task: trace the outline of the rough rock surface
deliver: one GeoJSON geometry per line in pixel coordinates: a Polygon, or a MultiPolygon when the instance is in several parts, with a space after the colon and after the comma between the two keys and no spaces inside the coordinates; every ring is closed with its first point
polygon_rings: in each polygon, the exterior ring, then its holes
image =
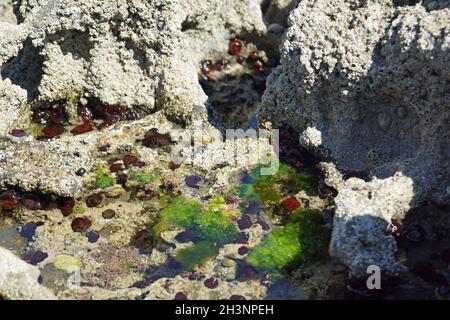
{"type": "Polygon", "coordinates": [[[331,253],[349,265],[355,274],[362,274],[370,260],[390,271],[395,272],[392,255],[396,244],[388,244],[375,229],[380,229],[381,223],[370,224],[372,220],[383,220],[386,227],[393,216],[403,217],[409,208],[426,199],[442,202],[448,201],[450,195],[447,186],[449,181],[448,144],[450,105],[448,93],[449,83],[450,9],[448,1],[392,1],[388,0],[346,1],[304,0],[290,15],[288,29],[281,47],[282,63],[271,75],[259,115],[262,120],[270,121],[275,126],[286,122],[299,130],[302,144],[336,165],[337,169],[347,176],[357,175],[370,183],[351,179],[340,183],[334,234],[331,245],[331,253]],[[376,195],[384,187],[383,195],[370,201],[362,197],[371,189],[376,195]],[[366,242],[366,247],[352,246],[362,240],[361,235],[368,232],[372,239],[366,242]],[[396,178],[401,173],[402,179],[396,178]]]}
{"type": "Polygon", "coordinates": [[[133,108],[143,116],[160,110],[171,120],[190,123],[193,118],[207,119],[205,104],[208,98],[198,82],[199,63],[211,50],[226,51],[228,47],[228,40],[235,35],[259,35],[264,33],[266,28],[263,22],[260,8],[256,0],[240,1],[208,1],[162,0],[146,2],[138,1],[101,1],[45,0],[31,1],[24,0],[14,2],[18,25],[10,19],[2,18],[12,11],[9,2],[2,1],[0,20],[0,63],[1,67],[0,88],[0,134],[3,138],[0,154],[0,183],[18,185],[27,190],[41,187],[42,191],[73,196],[80,188],[83,180],[74,173],[81,167],[89,170],[92,163],[88,160],[96,145],[86,145],[86,140],[97,142],[98,135],[94,132],[77,138],[67,137],[61,141],[42,142],[29,138],[24,141],[6,136],[13,129],[20,129],[30,109],[53,101],[83,98],[133,108]]]}
{"type": "Polygon", "coordinates": [[[28,264],[14,255],[14,254],[7,250],[0,247],[0,295],[7,299],[16,300],[53,300],[57,298],[47,289],[38,284],[38,279],[40,272],[36,267],[28,264]]]}
{"type": "MultiPolygon", "coordinates": [[[[110,104],[119,103],[149,113],[157,108],[166,109],[175,118],[187,121],[194,106],[202,105],[204,97],[197,80],[197,64],[205,53],[212,49],[225,48],[232,33],[262,33],[265,29],[256,0],[242,1],[214,1],[182,1],[162,0],[149,2],[133,1],[90,1],[81,3],[69,0],[18,1],[16,5],[20,24],[17,30],[27,26],[30,30],[25,41],[19,42],[10,36],[8,48],[21,48],[19,55],[2,67],[2,78],[9,78],[16,84],[27,89],[28,95],[41,101],[52,101],[65,98],[75,92],[110,104]],[[30,70],[36,70],[36,76],[30,77],[30,70]]],[[[14,53],[11,49],[0,55],[0,61],[13,57],[14,53]]]]}

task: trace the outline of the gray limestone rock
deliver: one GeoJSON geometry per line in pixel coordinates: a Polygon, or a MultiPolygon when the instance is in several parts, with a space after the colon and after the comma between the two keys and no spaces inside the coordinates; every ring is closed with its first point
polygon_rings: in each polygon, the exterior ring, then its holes
{"type": "Polygon", "coordinates": [[[56,298],[49,290],[38,283],[38,278],[40,274],[38,268],[31,265],[22,260],[6,249],[0,247],[0,295],[7,299],[14,300],[55,300],[56,298]]]}
{"type": "Polygon", "coordinates": [[[303,0],[289,16],[289,26],[281,46],[281,65],[271,74],[259,114],[260,120],[272,122],[273,127],[287,122],[301,133],[300,141],[303,145],[334,165],[337,170],[349,176],[356,175],[368,181],[350,179],[337,184],[340,194],[337,200],[337,211],[331,248],[331,254],[347,264],[355,274],[361,275],[368,263],[377,262],[386,270],[394,272],[395,243],[384,236],[382,230],[393,217],[403,218],[408,210],[425,200],[444,202],[449,201],[449,153],[448,142],[450,107],[449,90],[450,70],[450,9],[447,1],[393,1],[387,0],[347,1],[303,0]],[[368,190],[380,194],[369,201],[364,195],[368,190]],[[382,195],[374,190],[384,190],[382,195]]]}

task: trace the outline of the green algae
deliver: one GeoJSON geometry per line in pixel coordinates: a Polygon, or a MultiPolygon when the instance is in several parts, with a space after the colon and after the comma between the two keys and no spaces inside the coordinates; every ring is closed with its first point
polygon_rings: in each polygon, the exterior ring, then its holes
{"type": "Polygon", "coordinates": [[[161,211],[161,219],[159,223],[155,225],[154,230],[156,234],[160,234],[163,230],[168,230],[172,228],[178,228],[191,229],[200,239],[216,242],[228,243],[234,239],[237,235],[238,231],[232,220],[236,213],[228,209],[224,199],[220,197],[213,198],[209,203],[202,208],[201,203],[195,200],[188,200],[182,196],[178,196],[173,200],[171,204],[161,211]]]}
{"type": "Polygon", "coordinates": [[[65,271],[69,273],[73,273],[77,271],[81,268],[81,264],[80,261],[73,257],[68,255],[60,255],[56,256],[54,261],[54,265],[57,269],[65,271]]]}
{"type": "Polygon", "coordinates": [[[194,227],[196,218],[200,213],[201,209],[201,205],[198,201],[192,200],[188,200],[181,196],[178,196],[164,209],[161,212],[161,220],[154,228],[155,233],[158,234],[173,227],[177,228],[190,228],[194,227]]]}
{"type": "Polygon", "coordinates": [[[280,203],[288,194],[295,194],[301,191],[305,191],[308,195],[317,195],[317,186],[318,180],[316,176],[310,172],[298,172],[285,163],[280,163],[279,169],[277,173],[273,175],[261,175],[261,166],[259,166],[252,171],[249,176],[252,181],[249,183],[242,183],[237,188],[237,193],[242,197],[253,203],[258,203],[262,202],[266,205],[271,205],[280,203]]]}
{"type": "Polygon", "coordinates": [[[115,185],[115,178],[109,175],[105,174],[101,174],[101,175],[96,176],[96,185],[98,188],[105,189],[111,187],[115,185]]]}
{"type": "Polygon", "coordinates": [[[284,227],[276,228],[257,246],[250,251],[247,262],[256,268],[263,271],[270,272],[281,272],[300,263],[305,260],[316,260],[325,257],[330,237],[330,230],[324,227],[320,211],[307,209],[300,209],[293,213],[284,227]]]}
{"type": "Polygon", "coordinates": [[[296,224],[288,224],[282,228],[274,229],[259,245],[252,249],[247,259],[247,262],[259,270],[275,272],[280,271],[295,261],[299,260],[301,256],[302,246],[298,236],[300,227],[296,224]]]}
{"type": "Polygon", "coordinates": [[[331,230],[324,226],[324,222],[320,210],[306,209],[303,208],[291,213],[288,218],[289,223],[293,223],[298,224],[300,228],[299,233],[299,238],[302,244],[302,254],[306,259],[315,260],[323,258],[327,254],[329,242],[331,237],[331,230]]]}
{"type": "Polygon", "coordinates": [[[130,181],[135,183],[139,185],[145,185],[153,182],[157,179],[156,178],[155,174],[148,171],[142,170],[140,171],[136,171],[130,174],[129,179],[130,181]]]}
{"type": "Polygon", "coordinates": [[[185,267],[190,270],[195,270],[198,266],[203,266],[210,260],[216,257],[218,253],[218,250],[214,244],[214,243],[207,241],[202,241],[189,247],[178,250],[175,255],[174,259],[185,267]]]}
{"type": "Polygon", "coordinates": [[[238,231],[231,218],[231,217],[226,215],[221,212],[216,212],[212,210],[206,210],[199,215],[196,220],[196,224],[194,228],[194,232],[201,238],[213,241],[218,241],[224,243],[228,243],[232,241],[236,238],[238,231]]]}
{"type": "Polygon", "coordinates": [[[116,179],[112,176],[111,176],[108,168],[103,164],[96,164],[94,168],[95,178],[95,183],[97,188],[105,189],[114,186],[116,183],[116,179]]]}

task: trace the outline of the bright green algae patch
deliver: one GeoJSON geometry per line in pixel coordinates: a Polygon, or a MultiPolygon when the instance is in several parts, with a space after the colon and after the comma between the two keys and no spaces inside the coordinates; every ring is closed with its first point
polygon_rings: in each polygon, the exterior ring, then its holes
{"type": "Polygon", "coordinates": [[[330,230],[324,227],[322,218],[320,212],[316,210],[300,209],[291,214],[286,225],[282,227],[274,229],[259,245],[252,249],[247,259],[248,263],[262,271],[275,272],[281,272],[287,268],[298,264],[305,259],[318,259],[325,256],[330,238],[330,230]]]}
{"type": "Polygon", "coordinates": [[[250,173],[251,183],[242,183],[238,188],[238,193],[250,202],[254,203],[261,202],[268,205],[272,204],[276,204],[280,202],[289,194],[295,194],[301,191],[305,191],[308,195],[317,195],[317,178],[313,173],[307,172],[298,172],[286,164],[281,163],[277,174],[273,175],[261,175],[261,167],[259,166],[250,173]]]}
{"type": "Polygon", "coordinates": [[[129,179],[131,181],[137,184],[141,185],[145,185],[155,181],[156,177],[153,173],[143,170],[141,171],[137,171],[130,174],[129,179]]]}
{"type": "Polygon", "coordinates": [[[199,201],[193,200],[189,200],[181,196],[177,196],[165,209],[161,210],[161,220],[154,228],[155,233],[159,234],[164,231],[175,228],[182,228],[192,230],[196,236],[200,241],[186,248],[178,250],[173,258],[188,269],[192,270],[199,266],[203,265],[218,254],[218,250],[215,245],[217,243],[229,243],[236,239],[239,231],[233,222],[233,217],[236,217],[239,213],[229,209],[225,201],[222,197],[215,197],[207,204],[203,206],[199,201]]]}
{"type": "Polygon", "coordinates": [[[153,228],[158,235],[163,231],[175,227],[190,229],[201,239],[215,242],[230,243],[236,236],[238,231],[232,220],[232,216],[228,214],[223,206],[227,206],[222,198],[213,198],[208,205],[203,207],[197,200],[188,200],[181,196],[177,196],[166,208],[161,211],[161,221],[153,228]]]}
{"type": "Polygon", "coordinates": [[[104,189],[114,186],[116,182],[115,178],[109,174],[109,170],[108,169],[105,165],[101,164],[97,164],[94,169],[96,186],[99,188],[104,189]]]}
{"type": "Polygon", "coordinates": [[[178,250],[174,256],[175,260],[181,264],[185,267],[190,270],[195,270],[197,267],[202,266],[212,259],[217,256],[218,250],[214,244],[214,243],[207,241],[203,241],[183,249],[178,250]]]}

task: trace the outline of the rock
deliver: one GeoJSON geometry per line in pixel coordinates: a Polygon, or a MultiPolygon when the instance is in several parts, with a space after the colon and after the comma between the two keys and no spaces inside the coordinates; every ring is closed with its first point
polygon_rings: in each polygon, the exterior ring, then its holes
{"type": "Polygon", "coordinates": [[[38,280],[40,273],[38,269],[22,260],[6,249],[0,247],[0,295],[7,299],[16,300],[55,300],[56,298],[49,290],[39,285],[38,280]]]}
{"type": "Polygon", "coordinates": [[[25,141],[8,141],[0,142],[0,185],[13,185],[18,186],[26,191],[31,191],[39,189],[42,193],[55,193],[64,196],[72,196],[82,188],[83,178],[75,174],[80,167],[90,167],[93,161],[86,157],[78,157],[75,153],[76,149],[68,145],[64,145],[55,141],[44,142],[27,140],[25,141]]]}
{"type": "Polygon", "coordinates": [[[12,84],[10,80],[0,81],[0,117],[2,120],[0,123],[0,135],[8,135],[11,130],[29,123],[29,118],[31,115],[30,111],[23,107],[27,98],[27,92],[18,86],[12,84]]]}
{"type": "MultiPolygon", "coordinates": [[[[32,62],[41,70],[42,80],[32,89],[39,99],[52,101],[65,98],[74,91],[80,92],[89,97],[95,97],[106,103],[123,105],[129,107],[140,106],[141,111],[151,112],[164,100],[173,115],[181,119],[189,116],[192,109],[204,96],[198,83],[196,66],[203,56],[210,51],[225,46],[232,33],[263,33],[266,29],[256,0],[223,2],[219,0],[211,1],[161,0],[144,3],[136,0],[123,2],[92,0],[82,3],[72,0],[60,1],[47,5],[25,0],[17,3],[18,13],[24,21],[21,25],[29,27],[28,38],[33,43],[23,48],[22,53],[43,57],[32,62]]],[[[25,83],[27,87],[34,86],[25,77],[17,75],[15,71],[29,61],[19,58],[12,62],[5,75],[25,83]]]]}
{"type": "MultiPolygon", "coordinates": [[[[11,23],[10,19],[3,19],[3,7],[10,14],[11,4],[2,0],[0,8],[0,64],[1,68],[0,85],[0,138],[9,134],[10,129],[28,129],[30,106],[37,107],[60,100],[67,101],[67,112],[77,117],[78,99],[82,105],[91,101],[130,108],[142,115],[154,114],[157,110],[171,120],[188,123],[194,118],[206,121],[207,113],[205,104],[208,98],[201,88],[198,79],[198,64],[212,51],[226,52],[230,38],[240,34],[256,36],[267,32],[257,0],[210,1],[164,0],[145,2],[136,0],[128,1],[111,1],[91,0],[80,3],[74,0],[48,1],[34,1],[24,0],[15,2],[15,11],[19,25],[11,23]]],[[[89,171],[93,164],[94,143],[101,139],[99,131],[94,131],[68,138],[64,132],[58,139],[50,141],[37,141],[31,137],[2,141],[0,147],[0,188],[7,184],[18,186],[27,191],[39,190],[65,196],[75,196],[88,178],[74,174],[81,168],[89,171]]],[[[110,130],[115,130],[113,126],[102,131],[111,140],[110,130]]],[[[156,122],[158,128],[162,129],[162,122],[156,122]]],[[[121,128],[126,125],[116,124],[121,128]]]]}
{"type": "Polygon", "coordinates": [[[269,22],[274,23],[280,24],[283,26],[287,26],[287,19],[289,14],[298,4],[301,0],[267,0],[263,2],[263,11],[266,18],[269,22]]]}
{"type": "Polygon", "coordinates": [[[12,0],[0,0],[0,21],[3,22],[7,22],[12,24],[16,24],[17,22],[16,18],[13,12],[12,0]]]}
{"type": "Polygon", "coordinates": [[[369,182],[356,178],[346,180],[340,190],[339,195],[335,198],[336,210],[330,248],[330,254],[348,266],[355,277],[363,277],[367,275],[367,266],[376,265],[388,274],[395,275],[406,269],[397,262],[396,257],[397,246],[394,236],[385,234],[392,219],[403,215],[408,209],[414,195],[413,184],[411,179],[400,174],[386,179],[374,179],[369,182]]]}
{"type": "Polygon", "coordinates": [[[361,276],[369,264],[378,264],[388,272],[395,273],[399,270],[394,256],[396,247],[394,239],[379,233],[393,218],[401,220],[410,208],[428,200],[444,203],[450,199],[448,187],[449,174],[448,150],[446,141],[449,130],[450,103],[445,93],[450,77],[450,59],[448,52],[450,41],[450,9],[448,1],[425,1],[412,5],[408,2],[386,0],[348,1],[304,0],[290,15],[288,28],[281,46],[281,65],[270,75],[258,117],[274,127],[287,123],[299,132],[302,145],[329,162],[322,164],[327,184],[337,189],[335,225],[330,253],[349,266],[353,273],[361,276]],[[344,179],[355,175],[369,182],[354,178],[344,179]]]}

